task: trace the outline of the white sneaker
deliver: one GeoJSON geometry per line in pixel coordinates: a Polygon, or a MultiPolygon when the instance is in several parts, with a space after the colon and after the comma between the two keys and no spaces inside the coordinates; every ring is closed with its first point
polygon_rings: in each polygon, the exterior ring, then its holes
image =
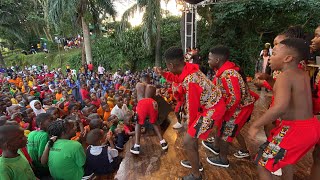
{"type": "Polygon", "coordinates": [[[242,152],[240,149],[238,152],[234,153],[234,155],[235,157],[240,159],[248,157],[250,157],[250,154],[247,152],[242,152]]]}
{"type": "Polygon", "coordinates": [[[181,125],[178,121],[177,123],[173,125],[174,130],[175,129],[178,129],[183,127],[182,124],[181,125]]]}
{"type": "Polygon", "coordinates": [[[207,141],[213,143],[215,139],[214,137],[211,137],[207,138],[207,141]]]}
{"type": "Polygon", "coordinates": [[[277,176],[282,176],[282,169],[278,169],[278,170],[274,172],[270,172],[274,175],[277,176]]]}

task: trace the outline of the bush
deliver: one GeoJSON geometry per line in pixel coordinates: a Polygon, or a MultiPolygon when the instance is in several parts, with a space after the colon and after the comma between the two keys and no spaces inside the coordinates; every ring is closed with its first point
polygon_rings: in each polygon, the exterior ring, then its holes
{"type": "Polygon", "coordinates": [[[15,54],[11,56],[5,58],[5,62],[7,66],[18,65],[22,67],[24,66],[35,65],[47,64],[49,68],[49,69],[56,68],[61,68],[65,70],[66,65],[69,64],[75,69],[79,68],[81,64],[81,49],[73,49],[71,50],[51,53],[43,53],[43,52],[35,54],[28,55],[20,54],[15,54]]]}

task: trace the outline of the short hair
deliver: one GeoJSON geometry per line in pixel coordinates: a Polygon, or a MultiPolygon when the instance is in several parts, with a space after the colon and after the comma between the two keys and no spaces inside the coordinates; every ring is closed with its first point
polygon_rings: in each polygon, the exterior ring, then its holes
{"type": "Polygon", "coordinates": [[[21,126],[15,125],[7,125],[3,126],[0,126],[0,148],[5,148],[3,147],[5,143],[9,142],[11,140],[10,136],[14,135],[12,134],[19,131],[24,131],[19,127],[21,126]]]}
{"type": "Polygon", "coordinates": [[[219,45],[220,46],[216,46],[211,49],[210,48],[210,53],[220,56],[222,56],[224,59],[225,60],[229,59],[230,52],[229,48],[225,46],[219,45]]]}
{"type": "Polygon", "coordinates": [[[102,128],[102,126],[103,124],[101,119],[99,118],[94,118],[96,119],[92,119],[89,124],[89,126],[91,130],[94,129],[98,129],[102,128]]]}
{"type": "Polygon", "coordinates": [[[99,114],[95,113],[93,113],[89,115],[88,118],[90,119],[94,119],[99,118],[99,114]]]}
{"type": "Polygon", "coordinates": [[[309,52],[309,48],[305,40],[297,38],[289,38],[280,42],[280,44],[282,44],[289,48],[293,50],[297,53],[297,58],[296,56],[297,62],[301,62],[299,61],[306,59],[307,56],[309,52]]]}
{"type": "Polygon", "coordinates": [[[149,75],[145,73],[145,74],[142,75],[141,78],[142,81],[145,81],[151,77],[149,75]]]}
{"type": "Polygon", "coordinates": [[[299,38],[304,39],[305,37],[304,31],[302,26],[298,25],[295,26],[291,26],[281,34],[285,35],[288,38],[299,38]]]}
{"type": "Polygon", "coordinates": [[[77,107],[77,104],[75,103],[71,103],[68,107],[68,111],[70,112],[74,107],[77,107]]]}
{"type": "Polygon", "coordinates": [[[46,112],[47,113],[42,113],[37,116],[36,117],[36,121],[38,128],[40,126],[40,122],[41,123],[53,117],[52,116],[52,115],[46,112]]]}
{"type": "Polygon", "coordinates": [[[88,144],[91,145],[97,144],[102,138],[103,138],[101,129],[94,129],[90,131],[87,136],[87,140],[86,138],[88,144]]]}
{"type": "Polygon", "coordinates": [[[49,136],[54,136],[61,137],[62,133],[67,131],[68,125],[68,121],[66,120],[56,120],[58,121],[53,121],[48,127],[47,131],[48,131],[49,136]]]}
{"type": "Polygon", "coordinates": [[[47,112],[45,113],[51,114],[56,110],[58,110],[58,108],[56,107],[51,107],[45,111],[47,112]]]}
{"type": "Polygon", "coordinates": [[[177,64],[183,62],[184,62],[184,53],[182,49],[178,47],[174,46],[172,47],[171,47],[165,51],[164,56],[165,61],[169,63],[177,64]]]}

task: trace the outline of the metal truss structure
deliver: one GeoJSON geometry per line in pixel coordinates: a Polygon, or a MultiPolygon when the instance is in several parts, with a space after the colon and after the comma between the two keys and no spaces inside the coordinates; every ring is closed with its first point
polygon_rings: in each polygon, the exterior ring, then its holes
{"type": "Polygon", "coordinates": [[[238,1],[240,0],[205,0],[196,4],[189,4],[185,2],[182,0],[176,0],[177,4],[183,7],[181,10],[182,10],[184,15],[181,17],[184,18],[184,26],[185,31],[184,38],[184,51],[188,48],[196,48],[197,46],[197,23],[196,19],[197,13],[197,9],[200,5],[200,7],[204,7],[208,5],[224,3],[228,3],[238,1]]]}

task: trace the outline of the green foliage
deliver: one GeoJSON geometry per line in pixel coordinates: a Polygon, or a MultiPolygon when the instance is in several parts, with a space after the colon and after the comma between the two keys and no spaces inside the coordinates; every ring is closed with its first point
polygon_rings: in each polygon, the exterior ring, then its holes
{"type": "MultiPolygon", "coordinates": [[[[92,51],[93,51],[93,60],[95,65],[101,64],[113,70],[120,68],[125,69],[137,70],[142,69],[146,67],[153,67],[155,57],[154,53],[150,54],[147,49],[144,45],[144,41],[142,40],[143,34],[142,27],[138,27],[129,29],[119,34],[115,32],[107,37],[100,38],[94,43],[92,51]]],[[[180,21],[180,17],[169,17],[162,20],[161,24],[162,30],[161,38],[162,42],[162,50],[162,55],[166,49],[174,45],[180,46],[180,27],[179,25],[180,21]]]]}
{"type": "Polygon", "coordinates": [[[93,53],[94,64],[101,64],[105,66],[114,70],[118,68],[127,69],[140,69],[146,66],[151,65],[152,61],[152,57],[146,53],[146,49],[143,47],[141,39],[142,34],[139,28],[135,28],[126,31],[126,32],[121,34],[121,38],[115,34],[110,36],[101,38],[96,41],[92,49],[93,53]]]}
{"type": "Polygon", "coordinates": [[[319,23],[320,11],[320,1],[316,0],[252,0],[250,1],[241,1],[230,3],[224,3],[216,5],[212,5],[209,7],[199,8],[198,12],[202,17],[198,27],[199,33],[198,44],[200,45],[201,53],[205,58],[209,50],[212,46],[219,44],[228,45],[231,49],[231,60],[237,63],[244,68],[245,73],[252,76],[254,72],[254,64],[264,43],[268,42],[272,43],[275,36],[287,28],[292,25],[303,25],[306,32],[313,32],[315,28],[319,23]]]}

